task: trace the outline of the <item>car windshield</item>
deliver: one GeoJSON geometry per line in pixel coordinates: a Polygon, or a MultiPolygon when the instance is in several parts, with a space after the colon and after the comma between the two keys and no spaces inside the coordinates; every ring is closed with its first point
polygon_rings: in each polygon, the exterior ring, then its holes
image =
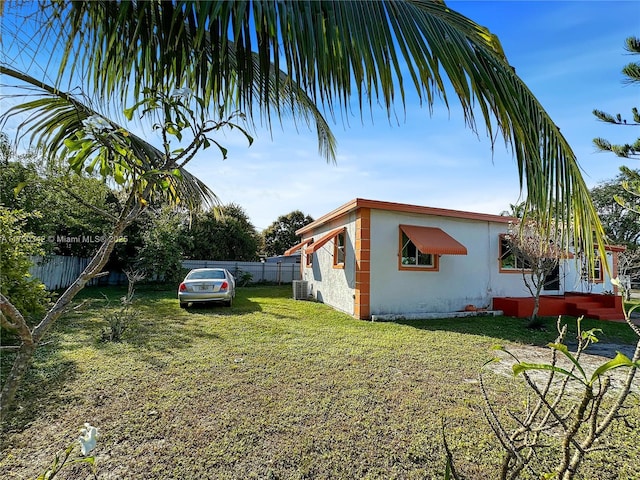
{"type": "Polygon", "coordinates": [[[190,280],[197,279],[226,279],[225,274],[223,270],[207,270],[203,271],[195,271],[190,273],[186,278],[190,280]]]}

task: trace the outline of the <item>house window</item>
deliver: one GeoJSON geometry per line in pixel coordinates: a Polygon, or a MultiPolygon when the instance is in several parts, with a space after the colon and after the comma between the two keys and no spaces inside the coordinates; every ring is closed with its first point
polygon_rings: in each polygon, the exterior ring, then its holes
{"type": "Polygon", "coordinates": [[[305,266],[308,267],[312,267],[313,263],[313,253],[307,253],[306,255],[305,253],[306,261],[305,266]]]}
{"type": "Polygon", "coordinates": [[[337,234],[334,241],[334,250],[333,263],[334,267],[340,268],[344,268],[345,258],[345,249],[346,235],[344,231],[337,234]]]}
{"type": "Polygon", "coordinates": [[[512,249],[508,239],[505,235],[500,235],[500,249],[499,254],[500,270],[507,272],[516,271],[521,272],[519,271],[530,269],[530,265],[527,261],[516,254],[512,249]]]}
{"type": "MultiPolygon", "coordinates": [[[[604,280],[604,274],[603,270],[602,259],[596,251],[595,256],[594,263],[592,274],[588,275],[589,280],[594,283],[602,283],[604,280]]],[[[588,267],[586,267],[586,268],[588,272],[588,267]]]]}
{"type": "Polygon", "coordinates": [[[436,262],[434,254],[420,252],[408,236],[401,230],[401,250],[400,254],[401,264],[401,268],[412,268],[419,267],[427,269],[436,269],[436,262]]]}
{"type": "Polygon", "coordinates": [[[593,280],[596,282],[603,282],[603,276],[602,259],[598,256],[594,261],[594,269],[593,280]]]}

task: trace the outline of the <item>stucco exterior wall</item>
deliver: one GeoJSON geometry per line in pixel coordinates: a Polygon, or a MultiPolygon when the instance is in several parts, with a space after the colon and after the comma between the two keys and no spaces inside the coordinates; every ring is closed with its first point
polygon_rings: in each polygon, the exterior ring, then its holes
{"type": "Polygon", "coordinates": [[[494,222],[400,213],[372,209],[371,218],[371,314],[387,314],[413,312],[449,312],[459,310],[470,304],[479,307],[490,307],[492,296],[528,296],[521,273],[500,273],[498,260],[499,252],[499,235],[506,232],[507,225],[494,222]],[[398,265],[400,224],[440,228],[467,248],[468,255],[440,255],[438,271],[417,271],[399,270],[398,265]]]}
{"type": "MultiPolygon", "coordinates": [[[[308,282],[309,292],[314,298],[348,314],[364,319],[374,315],[418,313],[447,313],[462,310],[469,304],[479,308],[491,308],[493,297],[530,297],[520,271],[501,271],[499,259],[501,235],[507,232],[508,225],[500,218],[480,214],[454,215],[441,214],[437,211],[412,211],[411,205],[406,209],[376,208],[365,201],[365,207],[346,210],[341,208],[331,213],[325,221],[320,221],[304,237],[312,231],[314,243],[302,247],[302,279],[308,282]],[[467,255],[442,254],[438,258],[438,268],[433,270],[403,268],[399,267],[400,241],[400,225],[408,225],[439,228],[467,248],[467,255]],[[334,266],[335,237],[323,244],[320,240],[345,227],[345,258],[344,269],[334,266]],[[308,248],[315,250],[312,266],[306,266],[306,252],[308,248]]],[[[598,292],[614,290],[607,275],[602,283],[586,282],[580,278],[580,266],[573,258],[560,262],[560,289],[553,291],[544,290],[542,294],[561,294],[567,291],[598,292]]],[[[613,267],[616,252],[607,255],[607,262],[613,267]]]]}
{"type": "MultiPolygon", "coordinates": [[[[602,281],[588,281],[581,276],[582,265],[579,258],[567,261],[565,279],[566,291],[586,293],[595,293],[614,292],[614,287],[611,283],[611,277],[603,269],[603,277],[602,281]]],[[[609,267],[609,271],[614,272],[614,256],[616,253],[608,251],[606,255],[606,262],[609,267]]]]}
{"type": "Polygon", "coordinates": [[[310,294],[316,299],[346,313],[352,315],[354,310],[355,266],[354,240],[355,236],[355,214],[351,214],[340,223],[332,223],[327,225],[321,231],[315,232],[313,239],[317,240],[330,231],[341,226],[346,227],[345,251],[345,261],[344,268],[334,268],[333,261],[335,239],[329,241],[314,253],[312,267],[307,267],[304,251],[302,257],[302,279],[308,281],[310,294]]]}

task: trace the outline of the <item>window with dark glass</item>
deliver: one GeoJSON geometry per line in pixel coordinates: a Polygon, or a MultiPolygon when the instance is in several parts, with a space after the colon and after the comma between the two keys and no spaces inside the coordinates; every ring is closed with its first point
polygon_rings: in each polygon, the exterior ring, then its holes
{"type": "Polygon", "coordinates": [[[346,253],[345,255],[346,237],[345,232],[341,232],[336,235],[334,243],[334,265],[339,266],[343,266],[345,262],[346,253]]]}
{"type": "Polygon", "coordinates": [[[516,254],[513,250],[509,241],[505,236],[500,236],[500,251],[499,255],[500,261],[500,270],[526,270],[530,268],[530,264],[524,259],[516,254]]]}
{"type": "Polygon", "coordinates": [[[430,267],[434,268],[434,257],[432,254],[420,252],[408,236],[402,231],[401,248],[401,262],[402,266],[411,267],[411,266],[430,267]]]}

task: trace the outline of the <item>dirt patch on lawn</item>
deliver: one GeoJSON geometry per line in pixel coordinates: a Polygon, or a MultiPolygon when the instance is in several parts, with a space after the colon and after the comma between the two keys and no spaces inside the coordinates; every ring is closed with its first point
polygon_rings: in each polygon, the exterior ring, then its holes
{"type": "MultiPolygon", "coordinates": [[[[635,345],[607,343],[597,343],[589,346],[586,353],[581,354],[580,362],[588,378],[600,366],[616,356],[616,352],[621,352],[629,358],[633,357],[635,345]]],[[[533,363],[550,364],[552,357],[552,348],[529,345],[512,345],[507,349],[522,362],[533,363]]],[[[503,351],[496,351],[496,356],[500,358],[500,362],[492,362],[486,366],[489,370],[502,375],[513,376],[512,365],[517,362],[503,351]]],[[[628,368],[622,367],[610,371],[612,389],[621,388],[626,379],[628,368]]],[[[543,371],[530,371],[528,375],[535,380],[538,385],[542,385],[548,378],[548,373],[543,371]]],[[[557,366],[569,370],[573,364],[564,355],[559,352],[557,366]]],[[[636,373],[632,386],[632,391],[640,394],[640,374],[636,373]]],[[[570,383],[576,388],[580,386],[579,382],[572,379],[570,383]]],[[[576,346],[568,345],[570,351],[575,354],[576,346]]],[[[564,379],[558,374],[555,379],[559,382],[564,379]]]]}

